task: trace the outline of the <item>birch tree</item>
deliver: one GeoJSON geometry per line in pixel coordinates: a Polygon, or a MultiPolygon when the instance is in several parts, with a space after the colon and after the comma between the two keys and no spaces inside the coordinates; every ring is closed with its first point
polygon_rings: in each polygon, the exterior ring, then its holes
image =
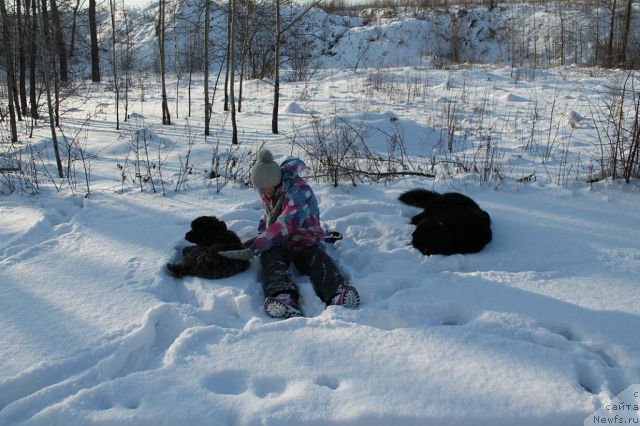
{"type": "Polygon", "coordinates": [[[56,0],[50,0],[51,10],[52,29],[55,40],[57,56],[58,56],[59,75],[61,82],[67,82],[69,78],[68,74],[69,72],[67,56],[67,51],[64,39],[64,36],[56,0]]]}
{"type": "Polygon", "coordinates": [[[276,20],[275,27],[275,32],[276,36],[275,41],[275,51],[274,88],[274,101],[272,115],[272,134],[279,134],[278,126],[280,79],[280,57],[281,35],[281,27],[280,0],[275,0],[276,6],[275,15],[276,20]]]}
{"type": "MultiPolygon", "coordinates": [[[[30,107],[31,118],[34,120],[39,119],[38,104],[36,77],[36,72],[38,48],[38,44],[36,41],[36,35],[38,31],[37,11],[36,0],[27,0],[27,5],[31,3],[31,13],[29,39],[29,63],[30,107]]],[[[27,16],[29,13],[27,7],[27,16]]]]}
{"type": "Polygon", "coordinates": [[[211,108],[209,100],[209,50],[210,16],[210,0],[205,0],[204,30],[204,87],[205,109],[205,129],[204,133],[206,137],[210,135],[210,120],[211,108]]]}
{"type": "Polygon", "coordinates": [[[236,0],[230,0],[230,31],[229,38],[230,36],[229,51],[229,60],[231,68],[230,77],[230,103],[232,127],[232,144],[237,146],[238,142],[237,129],[236,115],[235,96],[234,92],[235,92],[234,82],[235,78],[235,48],[234,50],[235,39],[234,35],[235,31],[235,10],[236,0]]]}
{"type": "Polygon", "coordinates": [[[110,12],[111,19],[112,39],[112,60],[113,80],[115,95],[116,124],[116,129],[119,130],[120,128],[119,103],[119,96],[120,98],[117,59],[117,55],[116,32],[115,19],[116,9],[115,4],[115,0],[109,0],[110,12]]]}
{"type": "Polygon", "coordinates": [[[0,12],[2,20],[3,46],[6,64],[8,102],[9,108],[10,120],[11,142],[18,142],[16,116],[16,112],[14,108],[14,98],[17,94],[14,92],[13,87],[15,84],[15,78],[11,42],[9,34],[8,18],[6,9],[5,0],[0,0],[0,12]]]}
{"type": "Polygon", "coordinates": [[[158,34],[160,57],[160,67],[162,91],[162,125],[171,125],[171,119],[168,105],[168,101],[166,87],[165,50],[165,12],[166,0],[159,0],[159,11],[158,34]]]}
{"type": "Polygon", "coordinates": [[[89,0],[89,24],[90,28],[91,48],[92,77],[92,82],[101,82],[100,70],[100,66],[99,49],[97,33],[96,8],[96,0],[89,0]]]}
{"type": "Polygon", "coordinates": [[[41,29],[41,45],[44,47],[41,49],[42,65],[47,102],[50,128],[57,168],[58,173],[58,177],[63,178],[64,176],[58,141],[55,127],[54,116],[54,108],[52,100],[50,78],[49,74],[50,64],[48,53],[51,47],[49,30],[46,15],[46,0],[42,0],[41,9],[37,11],[41,19],[40,25],[41,29]]]}

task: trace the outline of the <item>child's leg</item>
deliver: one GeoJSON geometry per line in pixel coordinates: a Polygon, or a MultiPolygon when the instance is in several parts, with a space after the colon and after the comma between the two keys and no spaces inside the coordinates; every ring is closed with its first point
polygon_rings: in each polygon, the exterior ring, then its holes
{"type": "Polygon", "coordinates": [[[301,273],[309,276],[313,284],[315,292],[325,304],[329,304],[337,292],[338,286],[343,285],[345,281],[341,273],[332,259],[319,245],[314,245],[294,255],[293,260],[296,267],[301,273]]]}
{"type": "Polygon", "coordinates": [[[288,251],[281,246],[277,246],[263,252],[260,256],[260,260],[262,268],[262,281],[265,298],[275,296],[281,293],[289,293],[294,299],[298,300],[298,290],[291,276],[290,269],[291,257],[288,251]]]}

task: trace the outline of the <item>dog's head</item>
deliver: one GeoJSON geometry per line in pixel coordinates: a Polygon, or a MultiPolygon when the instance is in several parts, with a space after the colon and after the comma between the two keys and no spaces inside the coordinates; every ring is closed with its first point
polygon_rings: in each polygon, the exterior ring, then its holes
{"type": "Polygon", "coordinates": [[[220,246],[220,249],[238,249],[242,248],[242,244],[240,240],[234,232],[228,229],[225,223],[213,216],[201,216],[192,221],[191,226],[191,230],[185,234],[185,239],[190,242],[202,246],[211,246],[215,245],[220,246]]]}
{"type": "Polygon", "coordinates": [[[428,219],[420,223],[416,228],[412,234],[412,245],[425,255],[442,254],[448,255],[454,253],[454,244],[450,232],[442,222],[436,219],[428,219]]]}
{"type": "Polygon", "coordinates": [[[225,223],[214,216],[202,216],[195,219],[191,222],[191,230],[185,234],[185,239],[188,241],[198,245],[210,245],[216,242],[216,237],[227,232],[227,228],[225,223]]]}
{"type": "Polygon", "coordinates": [[[191,221],[191,226],[192,230],[204,230],[214,232],[223,232],[227,230],[227,227],[224,221],[221,220],[214,216],[201,216],[191,221]]]}

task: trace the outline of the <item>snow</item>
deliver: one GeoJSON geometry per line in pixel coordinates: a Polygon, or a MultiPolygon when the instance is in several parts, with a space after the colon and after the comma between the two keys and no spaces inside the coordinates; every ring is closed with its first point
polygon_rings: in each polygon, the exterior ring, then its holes
{"type": "MultiPolygon", "coordinates": [[[[246,82],[238,152],[229,148],[230,121],[219,104],[214,109],[212,137],[203,138],[202,107],[195,101],[193,117],[186,119],[186,85],[182,81],[180,111],[172,126],[162,126],[157,81],[145,81],[145,101],[138,92],[131,95],[131,119],[117,132],[109,84],[87,86],[87,101],[69,98],[63,122],[66,135],[83,134],[91,168],[91,195],[85,197],[82,173],[75,189],[57,179],[61,191],[42,181],[37,196],[18,192],[0,197],[0,425],[55,425],[59,424],[152,425],[425,425],[578,425],[631,385],[640,383],[640,227],[640,194],[637,181],[626,184],[608,180],[585,184],[589,160],[597,159],[597,135],[592,108],[622,72],[565,68],[534,71],[530,79],[516,79],[512,69],[499,65],[436,71],[403,63],[397,68],[354,69],[347,49],[330,59],[347,58],[337,68],[321,69],[307,82],[282,82],[281,135],[270,134],[272,87],[267,81],[246,82]],[[257,258],[246,272],[226,279],[172,278],[164,266],[178,257],[191,220],[200,215],[217,215],[244,239],[252,236],[262,211],[256,191],[241,183],[209,178],[212,152],[251,156],[263,143],[280,159],[294,153],[312,165],[300,142],[318,121],[337,133],[342,122],[357,128],[374,152],[384,153],[393,134],[416,163],[440,155],[452,160],[471,157],[488,133],[498,145],[504,179],[479,179],[475,173],[436,167],[436,179],[410,178],[375,184],[317,182],[309,172],[326,230],[339,230],[345,237],[327,250],[362,296],[361,309],[326,308],[314,294],[309,278],[296,274],[306,317],[275,321],[264,313],[257,258]],[[425,257],[409,245],[415,209],[398,203],[397,196],[414,187],[466,193],[492,216],[493,241],[479,254],[425,257]],[[155,194],[148,183],[132,182],[133,142],[144,128],[153,159],[163,158],[164,196],[156,173],[155,194]],[[455,130],[453,153],[442,152],[446,106],[456,104],[456,119],[471,131],[455,130]],[[193,169],[183,187],[175,191],[190,140],[194,141],[189,161],[193,169]],[[549,121],[558,139],[549,147],[549,121]],[[564,147],[572,169],[564,168],[564,147]]],[[[368,55],[391,58],[388,43],[372,43],[368,55]]],[[[44,146],[49,137],[46,125],[35,128],[34,142],[44,146]]],[[[393,55],[417,58],[421,54],[410,47],[393,55]]],[[[390,38],[392,21],[377,29],[390,38]]]]}

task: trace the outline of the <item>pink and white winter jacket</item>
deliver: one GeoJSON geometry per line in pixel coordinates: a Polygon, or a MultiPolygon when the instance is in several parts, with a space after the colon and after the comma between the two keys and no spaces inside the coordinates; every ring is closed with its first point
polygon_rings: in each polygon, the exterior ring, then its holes
{"type": "Polygon", "coordinates": [[[318,204],[312,189],[299,174],[306,168],[305,162],[297,158],[288,158],[280,165],[283,175],[281,185],[277,187],[272,198],[267,198],[261,191],[260,194],[265,214],[260,220],[258,228],[260,234],[253,243],[251,247],[255,254],[259,254],[277,245],[286,244],[288,249],[294,251],[300,251],[323,240],[325,234],[320,225],[320,221],[318,204]],[[282,197],[280,212],[270,219],[267,213],[275,204],[282,197]]]}

